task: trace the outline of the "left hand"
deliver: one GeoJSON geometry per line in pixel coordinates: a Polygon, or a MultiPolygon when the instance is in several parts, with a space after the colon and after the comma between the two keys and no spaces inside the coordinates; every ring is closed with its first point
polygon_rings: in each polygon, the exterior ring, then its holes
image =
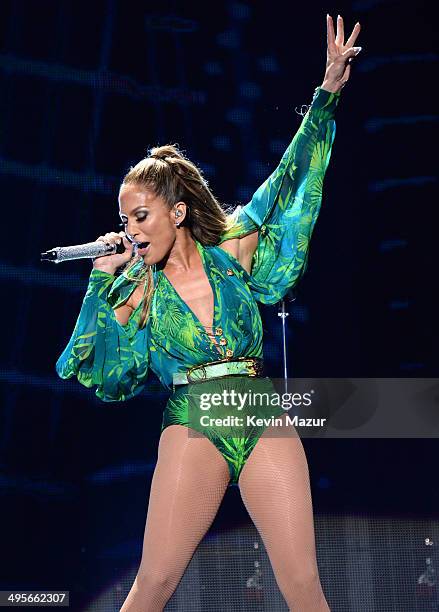
{"type": "Polygon", "coordinates": [[[344,25],[342,16],[338,16],[337,21],[337,33],[335,36],[333,21],[331,16],[327,14],[327,59],[325,76],[321,87],[327,91],[338,92],[346,83],[349,80],[351,67],[350,63],[355,56],[361,51],[361,47],[353,47],[361,28],[360,23],[356,23],[348,40],[344,43],[344,25]]]}

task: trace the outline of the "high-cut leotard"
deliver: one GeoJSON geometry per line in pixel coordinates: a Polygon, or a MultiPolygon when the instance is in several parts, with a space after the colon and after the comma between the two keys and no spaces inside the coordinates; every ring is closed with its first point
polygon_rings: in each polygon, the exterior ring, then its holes
{"type": "MultiPolygon", "coordinates": [[[[237,208],[229,220],[229,225],[216,246],[206,246],[195,240],[214,298],[213,341],[197,317],[182,299],[162,271],[153,266],[154,290],[148,322],[142,330],[138,326],[142,301],[131,315],[126,325],[120,325],[113,311],[126,301],[137,286],[132,277],[144,266],[142,258],[137,262],[128,277],[123,274],[116,276],[97,270],[92,270],[80,313],[70,340],[56,364],[56,370],[61,379],[76,376],[79,382],[87,387],[96,386],[96,395],[103,401],[124,401],[141,393],[147,383],[148,369],[152,370],[166,388],[172,390],[173,373],[185,372],[192,366],[226,358],[249,357],[262,357],[262,326],[257,303],[273,304],[280,300],[301,278],[307,267],[310,238],[321,207],[323,179],[329,162],[335,131],[334,113],[340,96],[317,87],[311,105],[303,119],[300,127],[272,175],[261,185],[247,205],[237,208]],[[226,240],[243,236],[258,231],[258,242],[249,275],[234,257],[219,246],[226,240]]],[[[228,463],[232,483],[236,483],[242,468],[261,432],[246,431],[237,436],[218,436],[217,432],[204,428],[203,433],[211,439],[228,463]]],[[[188,425],[188,398],[194,385],[185,385],[174,389],[164,413],[163,428],[172,424],[188,425]]]]}

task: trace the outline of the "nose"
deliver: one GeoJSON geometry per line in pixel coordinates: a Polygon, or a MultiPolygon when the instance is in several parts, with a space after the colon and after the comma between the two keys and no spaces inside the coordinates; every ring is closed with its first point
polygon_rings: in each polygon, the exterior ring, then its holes
{"type": "Polygon", "coordinates": [[[135,241],[138,234],[138,233],[133,226],[133,231],[131,231],[131,228],[129,220],[125,225],[125,232],[127,235],[127,237],[133,241],[135,241]]]}

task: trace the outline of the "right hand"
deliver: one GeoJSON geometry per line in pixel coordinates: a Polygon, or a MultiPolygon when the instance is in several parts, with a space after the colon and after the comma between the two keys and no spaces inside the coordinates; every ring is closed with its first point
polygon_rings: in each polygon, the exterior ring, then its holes
{"type": "Polygon", "coordinates": [[[115,244],[121,243],[123,241],[125,248],[125,252],[121,254],[104,255],[98,257],[93,260],[93,269],[95,269],[114,274],[119,267],[120,267],[131,260],[133,253],[133,245],[126,237],[125,233],[122,231],[118,233],[114,232],[110,232],[98,237],[96,241],[102,241],[106,243],[115,244]]]}

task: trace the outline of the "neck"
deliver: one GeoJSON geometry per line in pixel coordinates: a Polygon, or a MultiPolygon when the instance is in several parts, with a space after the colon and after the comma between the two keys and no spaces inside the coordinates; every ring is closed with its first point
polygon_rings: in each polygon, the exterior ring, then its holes
{"type": "Polygon", "coordinates": [[[178,229],[176,239],[173,246],[170,251],[163,269],[164,270],[172,269],[174,271],[185,272],[192,268],[199,257],[197,246],[191,234],[187,229],[182,227],[178,229]]]}

